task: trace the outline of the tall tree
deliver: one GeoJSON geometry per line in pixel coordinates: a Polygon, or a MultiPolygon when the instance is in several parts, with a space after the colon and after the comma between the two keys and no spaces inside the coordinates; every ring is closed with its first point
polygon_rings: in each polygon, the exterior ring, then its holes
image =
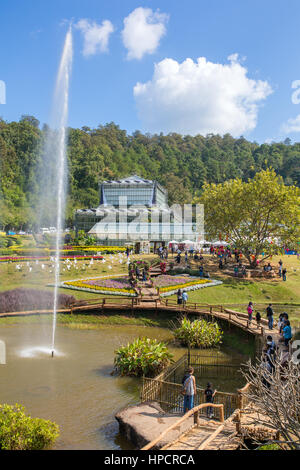
{"type": "Polygon", "coordinates": [[[200,200],[204,204],[205,218],[205,231],[211,238],[218,238],[220,234],[242,251],[252,265],[256,266],[258,256],[264,253],[264,259],[281,250],[286,246],[295,246],[300,236],[300,195],[299,188],[292,186],[285,186],[281,177],[276,175],[275,171],[268,169],[259,173],[251,180],[244,182],[240,179],[231,180],[219,185],[213,183],[204,185],[204,190],[200,200]]]}

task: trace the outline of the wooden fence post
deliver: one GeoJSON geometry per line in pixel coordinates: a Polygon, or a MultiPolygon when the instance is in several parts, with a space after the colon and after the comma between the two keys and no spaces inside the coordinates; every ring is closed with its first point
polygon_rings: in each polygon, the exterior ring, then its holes
{"type": "Polygon", "coordinates": [[[194,424],[198,427],[200,423],[199,418],[199,411],[197,410],[194,414],[194,424]]]}
{"type": "Polygon", "coordinates": [[[241,411],[243,408],[243,397],[241,392],[238,392],[238,407],[241,411]]]}
{"type": "Polygon", "coordinates": [[[241,434],[241,416],[240,411],[238,411],[236,416],[234,420],[236,423],[236,430],[237,434],[241,434]]]}
{"type": "Polygon", "coordinates": [[[222,422],[223,424],[224,420],[224,406],[222,403],[222,406],[220,408],[220,422],[222,422]]]}

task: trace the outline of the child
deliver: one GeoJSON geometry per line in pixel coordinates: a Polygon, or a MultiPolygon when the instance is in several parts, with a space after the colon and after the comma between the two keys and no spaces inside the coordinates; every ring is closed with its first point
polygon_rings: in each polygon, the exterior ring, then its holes
{"type": "Polygon", "coordinates": [[[260,311],[259,313],[257,310],[256,315],[257,328],[258,328],[260,327],[261,317],[260,311]]]}
{"type": "MultiPolygon", "coordinates": [[[[212,388],[211,383],[207,383],[207,386],[204,392],[205,396],[205,399],[206,403],[213,403],[214,397],[217,391],[216,389],[215,392],[212,388]]],[[[207,417],[212,419],[213,415],[212,407],[207,407],[207,417]]]]}

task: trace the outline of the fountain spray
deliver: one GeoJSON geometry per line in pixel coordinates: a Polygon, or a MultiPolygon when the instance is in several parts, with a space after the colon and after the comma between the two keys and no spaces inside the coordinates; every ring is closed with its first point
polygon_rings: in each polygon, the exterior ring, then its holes
{"type": "Polygon", "coordinates": [[[60,269],[60,239],[62,232],[63,218],[65,202],[66,158],[66,146],[67,130],[66,130],[68,114],[69,88],[71,70],[73,53],[72,40],[72,31],[70,26],[66,36],[62,55],[58,72],[54,100],[54,113],[53,115],[54,125],[56,129],[54,147],[55,150],[57,178],[56,182],[55,195],[57,203],[56,208],[56,226],[57,230],[56,234],[55,253],[55,283],[54,292],[53,315],[52,342],[51,355],[54,358],[57,308],[58,302],[58,289],[60,269]]]}

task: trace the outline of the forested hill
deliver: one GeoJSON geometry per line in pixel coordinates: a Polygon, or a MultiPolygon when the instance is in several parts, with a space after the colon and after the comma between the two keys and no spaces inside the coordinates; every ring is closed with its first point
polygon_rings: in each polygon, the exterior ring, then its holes
{"type": "MultiPolygon", "coordinates": [[[[185,136],[174,133],[167,135],[145,135],[137,131],[130,136],[113,123],[95,128],[70,129],[68,143],[69,179],[68,217],[70,221],[74,208],[95,206],[99,204],[98,185],[99,180],[121,177],[136,174],[146,178],[155,179],[167,187],[169,194],[169,202],[185,203],[190,201],[201,192],[201,187],[204,181],[219,183],[229,179],[239,177],[246,180],[262,169],[273,167],[283,178],[286,184],[300,184],[300,143],[291,144],[288,138],[284,143],[260,144],[247,141],[244,137],[236,139],[229,135],[185,136]]],[[[23,116],[19,122],[6,122],[0,119],[0,154],[1,162],[0,225],[6,225],[12,221],[19,226],[34,218],[34,213],[31,209],[37,202],[39,191],[39,178],[37,169],[40,161],[44,137],[49,130],[46,125],[40,129],[38,120],[30,116],[23,116]]]]}

